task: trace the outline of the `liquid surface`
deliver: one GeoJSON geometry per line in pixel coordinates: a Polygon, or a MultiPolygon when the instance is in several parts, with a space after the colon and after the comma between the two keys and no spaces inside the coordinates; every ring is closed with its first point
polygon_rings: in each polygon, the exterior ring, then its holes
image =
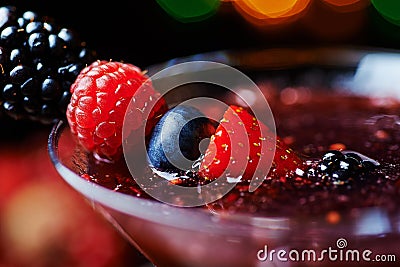
{"type": "MultiPolygon", "coordinates": [[[[286,177],[269,176],[253,194],[248,191],[249,181],[239,182],[234,189],[217,201],[202,207],[213,212],[222,212],[234,213],[241,212],[255,214],[259,216],[292,216],[331,215],[334,221],[336,212],[350,214],[353,208],[382,206],[390,213],[398,213],[400,204],[400,103],[392,100],[372,99],[352,95],[324,92],[320,94],[312,93],[306,88],[290,88],[280,92],[268,92],[267,97],[275,118],[277,134],[305,160],[311,169],[316,164],[323,154],[332,149],[354,151],[379,162],[379,166],[360,173],[349,181],[341,184],[335,184],[302,175],[293,174],[286,177]]],[[[126,166],[124,159],[110,163],[100,161],[91,155],[87,155],[88,166],[79,169],[81,176],[86,179],[115,191],[138,197],[150,198],[134,180],[126,166]]],[[[192,174],[190,179],[177,179],[173,182],[186,186],[195,186],[203,181],[192,174]]],[[[148,177],[158,183],[171,183],[156,174],[149,172],[148,177]]],[[[180,199],[175,199],[178,204],[180,199]]]]}

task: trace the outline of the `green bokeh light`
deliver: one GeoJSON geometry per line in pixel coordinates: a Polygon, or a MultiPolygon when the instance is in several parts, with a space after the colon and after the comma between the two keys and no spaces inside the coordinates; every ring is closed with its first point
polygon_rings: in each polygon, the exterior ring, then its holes
{"type": "Polygon", "coordinates": [[[158,4],[171,16],[177,20],[184,22],[191,22],[200,21],[205,19],[215,14],[218,9],[220,4],[220,0],[157,0],[158,4]]]}
{"type": "Polygon", "coordinates": [[[386,19],[392,23],[397,25],[400,26],[400,0],[371,0],[372,3],[376,10],[386,19]]]}

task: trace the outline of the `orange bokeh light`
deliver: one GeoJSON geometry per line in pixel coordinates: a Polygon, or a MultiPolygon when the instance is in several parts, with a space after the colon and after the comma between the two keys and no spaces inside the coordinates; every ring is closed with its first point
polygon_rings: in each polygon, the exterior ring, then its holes
{"type": "Polygon", "coordinates": [[[295,17],[295,15],[301,14],[306,8],[309,4],[311,0],[282,0],[278,1],[274,0],[238,0],[234,2],[236,9],[240,12],[243,17],[254,24],[258,25],[273,24],[281,24],[292,21],[295,17]]]}
{"type": "Polygon", "coordinates": [[[278,0],[280,1],[272,0],[238,0],[240,1],[247,5],[253,10],[263,15],[273,18],[279,17],[292,10],[297,1],[298,0],[278,0]]]}

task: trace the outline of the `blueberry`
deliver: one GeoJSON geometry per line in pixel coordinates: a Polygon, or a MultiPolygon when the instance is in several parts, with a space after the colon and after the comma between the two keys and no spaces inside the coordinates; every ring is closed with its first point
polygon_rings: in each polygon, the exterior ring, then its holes
{"type": "Polygon", "coordinates": [[[155,168],[163,171],[186,170],[190,170],[194,162],[200,157],[201,153],[199,148],[201,140],[208,140],[215,131],[217,125],[211,120],[205,117],[203,113],[194,107],[182,105],[178,105],[177,107],[173,108],[166,112],[156,125],[150,137],[147,152],[150,165],[155,168]]]}

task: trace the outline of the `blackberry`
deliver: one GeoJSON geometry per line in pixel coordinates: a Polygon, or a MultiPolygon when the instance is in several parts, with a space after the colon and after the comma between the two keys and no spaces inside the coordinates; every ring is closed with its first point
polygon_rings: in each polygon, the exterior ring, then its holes
{"type": "Polygon", "coordinates": [[[380,164],[372,160],[353,152],[343,152],[335,150],[330,150],[325,153],[322,157],[315,165],[310,167],[306,172],[307,177],[313,180],[321,182],[328,183],[336,185],[345,185],[350,183],[356,179],[361,173],[375,169],[378,165],[380,164]]]}
{"type": "Polygon", "coordinates": [[[53,19],[46,16],[40,16],[32,11],[25,11],[20,14],[15,6],[2,6],[0,10],[0,118],[7,117],[16,120],[28,120],[48,124],[59,118],[64,118],[71,95],[70,87],[82,69],[97,59],[96,51],[87,47],[75,31],[56,24],[53,19]]]}

